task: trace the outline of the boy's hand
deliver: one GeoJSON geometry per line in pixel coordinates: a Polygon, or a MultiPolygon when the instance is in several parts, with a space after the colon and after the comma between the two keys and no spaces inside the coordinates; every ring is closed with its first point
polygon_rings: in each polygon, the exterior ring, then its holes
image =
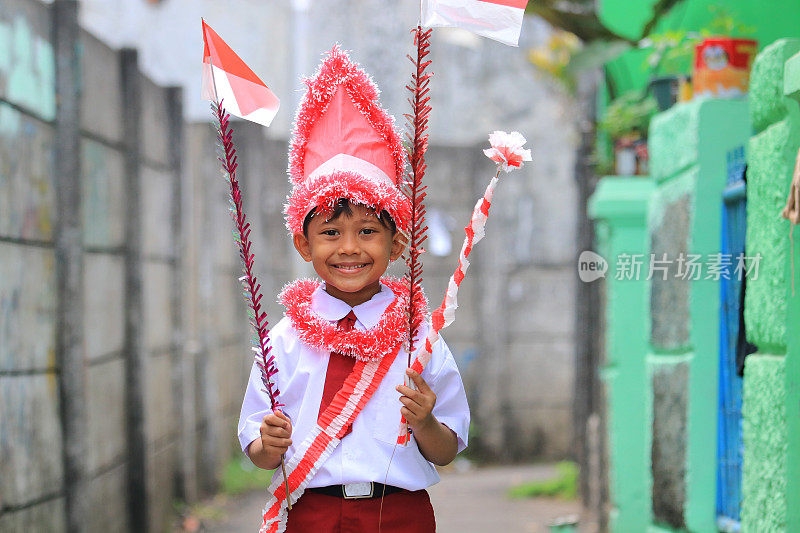
{"type": "Polygon", "coordinates": [[[285,453],[291,444],[292,425],[290,420],[285,414],[278,410],[272,413],[265,415],[260,426],[261,442],[262,450],[269,455],[275,457],[279,457],[285,453]]]}
{"type": "Polygon", "coordinates": [[[408,368],[406,372],[416,386],[418,390],[415,390],[405,385],[400,385],[395,388],[402,394],[400,401],[404,404],[401,408],[401,413],[415,432],[419,432],[438,423],[432,413],[434,407],[436,402],[436,396],[430,387],[418,373],[408,368]]]}

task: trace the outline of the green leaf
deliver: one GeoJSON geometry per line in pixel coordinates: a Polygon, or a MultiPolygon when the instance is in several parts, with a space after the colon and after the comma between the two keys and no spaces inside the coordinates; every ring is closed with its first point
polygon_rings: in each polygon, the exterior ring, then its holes
{"type": "Polygon", "coordinates": [[[636,130],[646,136],[650,120],[657,112],[657,104],[651,96],[645,96],[639,91],[631,91],[616,98],[607,108],[602,119],[599,123],[600,130],[609,134],[613,139],[617,139],[636,130]]]}

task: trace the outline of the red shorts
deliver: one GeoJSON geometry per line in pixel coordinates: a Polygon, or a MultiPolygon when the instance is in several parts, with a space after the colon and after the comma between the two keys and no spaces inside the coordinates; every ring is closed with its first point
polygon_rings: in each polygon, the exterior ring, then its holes
{"type": "Polygon", "coordinates": [[[426,490],[391,493],[383,498],[383,506],[381,514],[381,498],[359,499],[348,499],[305,491],[289,513],[286,533],[377,533],[379,529],[378,524],[380,515],[380,533],[434,533],[436,529],[433,508],[426,490]]]}

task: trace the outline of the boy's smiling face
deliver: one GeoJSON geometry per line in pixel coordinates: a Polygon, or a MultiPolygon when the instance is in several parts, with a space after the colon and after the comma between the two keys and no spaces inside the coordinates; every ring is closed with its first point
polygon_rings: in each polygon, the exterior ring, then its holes
{"type": "Polygon", "coordinates": [[[388,227],[383,225],[372,210],[364,206],[350,203],[351,214],[343,212],[335,219],[327,220],[322,216],[313,216],[307,226],[307,236],[301,233],[295,233],[293,239],[295,247],[305,260],[311,262],[316,272],[325,282],[328,293],[352,306],[365,302],[380,291],[379,280],[386,270],[390,262],[398,258],[403,250],[399,232],[394,232],[388,227]]]}

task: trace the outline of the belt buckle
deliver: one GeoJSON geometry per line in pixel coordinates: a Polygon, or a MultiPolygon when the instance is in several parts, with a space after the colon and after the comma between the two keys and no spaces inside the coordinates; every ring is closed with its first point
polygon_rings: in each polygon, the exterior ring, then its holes
{"type": "Polygon", "coordinates": [[[346,499],[357,499],[370,498],[373,496],[374,486],[372,482],[359,482],[342,485],[343,497],[346,499]]]}

